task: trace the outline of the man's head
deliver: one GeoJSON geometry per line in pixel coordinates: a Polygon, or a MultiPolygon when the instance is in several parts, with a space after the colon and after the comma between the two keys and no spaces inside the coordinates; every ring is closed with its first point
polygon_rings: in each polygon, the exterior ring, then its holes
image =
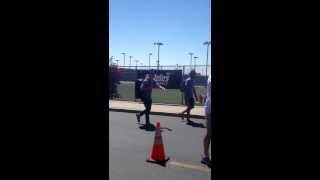
{"type": "Polygon", "coordinates": [[[155,73],[152,69],[149,73],[150,78],[153,79],[155,75],[155,73]]]}
{"type": "Polygon", "coordinates": [[[196,74],[196,71],[195,70],[191,70],[189,74],[190,78],[194,78],[196,74]]]}
{"type": "Polygon", "coordinates": [[[147,72],[145,75],[145,79],[149,79],[150,77],[150,76],[147,72]]]}
{"type": "Polygon", "coordinates": [[[154,72],[151,71],[146,74],[146,79],[153,79],[154,77],[154,72]]]}

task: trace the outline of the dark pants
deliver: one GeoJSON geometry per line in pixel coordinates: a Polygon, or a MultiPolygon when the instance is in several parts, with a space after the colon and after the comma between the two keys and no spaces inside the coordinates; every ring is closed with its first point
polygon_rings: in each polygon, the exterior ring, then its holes
{"type": "Polygon", "coordinates": [[[194,108],[195,102],[194,98],[192,97],[186,97],[185,95],[185,103],[189,108],[190,106],[190,109],[194,108]]]}
{"type": "Polygon", "coordinates": [[[145,114],[146,120],[146,124],[150,124],[150,121],[149,116],[152,104],[152,99],[144,98],[142,98],[143,104],[144,102],[145,110],[141,112],[140,111],[140,116],[141,116],[145,114]]]}

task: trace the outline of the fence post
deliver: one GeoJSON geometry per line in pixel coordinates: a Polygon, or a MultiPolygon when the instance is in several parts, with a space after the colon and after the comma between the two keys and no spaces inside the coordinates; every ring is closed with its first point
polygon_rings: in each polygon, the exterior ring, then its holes
{"type": "MultiPolygon", "coordinates": [[[[136,65],[136,71],[135,69],[136,76],[136,80],[137,78],[137,67],[136,65]]],[[[135,93],[134,94],[134,102],[136,102],[135,93]]],[[[134,80],[134,82],[135,82],[135,81],[134,80]]]]}
{"type": "MultiPolygon", "coordinates": [[[[182,82],[184,80],[185,66],[183,64],[182,78],[182,82]]],[[[183,94],[184,93],[180,91],[181,93],[181,104],[183,105],[184,98],[183,94]]]]}

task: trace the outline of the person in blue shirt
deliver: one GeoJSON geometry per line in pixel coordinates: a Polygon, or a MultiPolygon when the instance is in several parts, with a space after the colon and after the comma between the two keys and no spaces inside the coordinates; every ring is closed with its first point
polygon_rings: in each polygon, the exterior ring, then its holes
{"type": "Polygon", "coordinates": [[[142,90],[141,99],[145,107],[145,110],[141,112],[136,114],[137,120],[140,124],[140,117],[145,114],[146,120],[146,129],[150,128],[150,121],[149,116],[152,104],[152,89],[155,87],[157,87],[163,90],[167,90],[159,84],[159,83],[154,80],[154,73],[152,72],[148,73],[150,74],[146,74],[145,78],[141,84],[140,88],[141,92],[142,90]]]}
{"type": "Polygon", "coordinates": [[[185,103],[187,107],[185,110],[180,113],[180,114],[183,120],[184,116],[184,114],[187,113],[187,124],[192,124],[192,122],[190,119],[190,110],[194,108],[195,100],[197,101],[198,101],[197,95],[194,86],[194,78],[196,74],[195,70],[192,70],[189,74],[189,78],[187,78],[184,82],[185,89],[184,90],[184,95],[185,103]],[[195,99],[194,98],[195,96],[195,99]]]}

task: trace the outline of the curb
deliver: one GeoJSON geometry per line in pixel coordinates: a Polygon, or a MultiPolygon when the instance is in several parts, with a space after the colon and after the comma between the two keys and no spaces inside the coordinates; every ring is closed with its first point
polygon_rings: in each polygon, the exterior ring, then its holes
{"type": "MultiPolygon", "coordinates": [[[[151,104],[155,105],[159,105],[174,106],[178,106],[185,107],[185,105],[179,104],[174,104],[160,103],[154,102],[151,104]]],[[[133,101],[119,100],[111,100],[109,101],[122,102],[127,102],[132,103],[143,104],[143,102],[139,101],[133,101]]],[[[202,107],[205,105],[195,105],[195,107],[202,107]]]]}
{"type": "MultiPolygon", "coordinates": [[[[120,112],[135,113],[141,112],[137,110],[122,109],[110,108],[109,106],[109,111],[120,112]]],[[[157,112],[152,112],[151,110],[150,114],[153,115],[160,115],[167,116],[180,117],[177,113],[173,113],[157,112]]],[[[191,118],[200,119],[205,119],[205,117],[201,115],[190,115],[191,118]]]]}

